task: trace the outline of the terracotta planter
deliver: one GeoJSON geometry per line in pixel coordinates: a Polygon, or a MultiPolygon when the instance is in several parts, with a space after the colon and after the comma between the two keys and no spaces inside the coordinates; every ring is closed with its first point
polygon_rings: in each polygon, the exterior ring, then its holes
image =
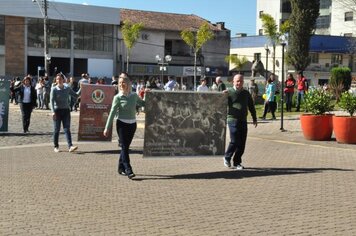
{"type": "Polygon", "coordinates": [[[332,119],[334,115],[332,114],[318,115],[306,114],[302,114],[300,117],[302,131],[303,131],[304,138],[309,140],[324,141],[331,140],[331,138],[333,130],[333,126],[332,119]]]}
{"type": "Polygon", "coordinates": [[[342,143],[352,144],[356,144],[356,117],[344,116],[334,116],[333,119],[333,126],[335,137],[337,142],[342,143]]]}

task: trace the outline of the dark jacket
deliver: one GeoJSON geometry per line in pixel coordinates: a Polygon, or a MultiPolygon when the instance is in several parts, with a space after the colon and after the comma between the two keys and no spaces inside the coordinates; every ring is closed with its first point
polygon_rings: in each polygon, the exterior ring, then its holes
{"type": "MultiPolygon", "coordinates": [[[[24,91],[25,86],[23,85],[19,85],[21,86],[16,87],[14,90],[17,95],[17,100],[19,103],[23,103],[24,91]]],[[[32,85],[31,88],[31,105],[32,103],[33,107],[36,107],[37,98],[37,94],[35,89],[32,85]]]]}
{"type": "Polygon", "coordinates": [[[229,88],[228,91],[228,111],[227,120],[229,121],[246,122],[247,120],[248,111],[250,112],[252,117],[253,121],[257,121],[256,112],[252,98],[250,94],[247,90],[243,89],[237,91],[233,88],[229,88]]]}

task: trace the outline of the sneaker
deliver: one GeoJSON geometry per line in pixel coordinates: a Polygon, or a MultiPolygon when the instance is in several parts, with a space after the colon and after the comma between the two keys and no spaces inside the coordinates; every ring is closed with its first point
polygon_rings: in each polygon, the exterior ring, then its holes
{"type": "Polygon", "coordinates": [[[59,153],[59,148],[57,147],[55,147],[54,150],[55,153],[59,153]]]}
{"type": "Polygon", "coordinates": [[[245,168],[243,166],[239,164],[240,165],[233,166],[234,169],[238,170],[242,170],[245,168]]]}
{"type": "Polygon", "coordinates": [[[231,165],[230,161],[227,161],[224,157],[224,166],[228,168],[232,167],[231,166],[231,165]]]}
{"type": "Polygon", "coordinates": [[[135,177],[135,175],[132,171],[131,169],[130,171],[126,171],[126,174],[130,180],[131,179],[134,177],[135,177]]]}
{"type": "Polygon", "coordinates": [[[126,175],[125,170],[120,168],[119,167],[118,172],[120,175],[126,175]]]}
{"type": "Polygon", "coordinates": [[[72,146],[69,148],[69,152],[73,152],[79,148],[76,146],[72,146]]]}

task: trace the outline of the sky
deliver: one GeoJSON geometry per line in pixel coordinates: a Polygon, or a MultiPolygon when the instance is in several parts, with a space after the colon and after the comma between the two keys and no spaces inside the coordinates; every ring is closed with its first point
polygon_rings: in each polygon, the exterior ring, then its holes
{"type": "Polygon", "coordinates": [[[62,2],[78,4],[84,4],[96,6],[102,6],[120,8],[126,8],[130,9],[163,12],[185,14],[194,14],[203,18],[213,23],[220,22],[225,22],[225,27],[231,30],[231,34],[232,38],[237,33],[246,33],[249,35],[256,35],[256,0],[220,0],[216,1],[208,0],[49,0],[56,2],[62,2]]]}

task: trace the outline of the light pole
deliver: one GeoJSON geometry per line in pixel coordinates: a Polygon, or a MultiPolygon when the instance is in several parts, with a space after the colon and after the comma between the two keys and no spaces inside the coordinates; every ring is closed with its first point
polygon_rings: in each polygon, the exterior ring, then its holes
{"type": "Polygon", "coordinates": [[[268,73],[268,55],[270,51],[268,45],[269,44],[265,44],[264,49],[265,47],[266,53],[266,60],[265,75],[265,79],[267,82],[268,77],[267,79],[268,73]]]}
{"type": "Polygon", "coordinates": [[[287,40],[285,35],[281,35],[280,39],[280,43],[282,47],[282,79],[280,89],[281,87],[280,95],[281,93],[281,125],[280,129],[283,133],[285,131],[283,125],[283,121],[284,117],[283,117],[284,97],[284,82],[285,78],[284,63],[284,53],[285,47],[287,44],[287,40]]]}
{"type": "Polygon", "coordinates": [[[47,12],[48,6],[47,0],[43,0],[43,6],[41,6],[39,2],[36,0],[32,0],[32,2],[36,2],[40,9],[41,13],[43,17],[44,23],[44,64],[45,74],[49,75],[49,65],[51,58],[48,47],[48,37],[47,24],[48,16],[47,12]]]}
{"type": "Polygon", "coordinates": [[[160,57],[160,55],[156,55],[156,57],[155,57],[157,62],[160,67],[161,75],[161,83],[165,82],[163,80],[163,74],[165,70],[166,72],[167,68],[165,67],[168,67],[168,63],[172,60],[172,57],[169,55],[167,55],[163,58],[160,57]]]}

